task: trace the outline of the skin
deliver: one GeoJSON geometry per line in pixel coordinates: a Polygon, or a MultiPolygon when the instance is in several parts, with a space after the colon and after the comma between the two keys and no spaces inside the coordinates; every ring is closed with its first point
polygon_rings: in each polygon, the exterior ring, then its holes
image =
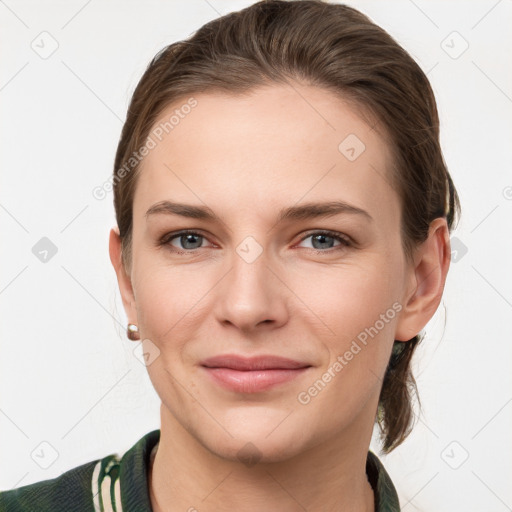
{"type": "MultiPolygon", "coordinates": [[[[410,262],[403,253],[400,235],[400,199],[389,183],[390,155],[386,141],[347,104],[324,89],[298,84],[259,87],[243,97],[210,92],[194,95],[199,104],[145,157],[133,201],[133,258],[131,268],[122,266],[120,239],[116,227],[110,232],[110,255],[117,277],[128,321],[138,325],[142,341],[160,353],[146,368],[161,401],[161,438],[150,475],[150,494],[154,511],[254,511],[266,510],[295,511],[373,511],[373,492],[366,478],[365,467],[383,377],[394,340],[407,342],[423,328],[439,306],[450,261],[449,235],[445,219],[436,219],[431,226],[428,240],[416,249],[410,262]],[[247,355],[275,354],[312,364],[300,377],[262,393],[237,393],[223,389],[209,378],[199,364],[207,357],[228,353],[247,355]],[[396,302],[402,308],[307,405],[298,402],[298,394],[314,384],[346,352],[357,335],[374,324],[396,302]],[[343,201],[366,211],[370,217],[347,212],[331,216],[277,222],[280,209],[315,202],[343,201]],[[221,220],[211,221],[161,213],[145,216],[149,207],[164,200],[209,207],[221,220]],[[349,161],[337,148],[348,134],[355,134],[367,147],[355,161],[349,161]],[[263,250],[256,260],[248,264],[235,250],[250,235],[263,250]],[[199,232],[189,243],[178,236],[161,246],[157,240],[184,228],[199,232]],[[252,443],[258,462],[251,466],[236,455],[248,443],[252,443]],[[323,230],[337,231],[355,242],[347,247],[335,238],[312,236],[323,230]]],[[[182,102],[170,105],[160,118],[167,119],[182,102]]]]}

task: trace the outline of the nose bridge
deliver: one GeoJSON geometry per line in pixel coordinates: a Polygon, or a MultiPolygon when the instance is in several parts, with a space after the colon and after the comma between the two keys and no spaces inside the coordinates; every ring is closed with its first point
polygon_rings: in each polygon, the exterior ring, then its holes
{"type": "Polygon", "coordinates": [[[228,321],[242,329],[251,329],[261,323],[268,323],[268,320],[278,324],[284,320],[286,310],[281,288],[276,281],[276,277],[271,269],[272,263],[269,251],[252,236],[247,236],[236,247],[230,259],[231,269],[226,277],[219,300],[219,320],[224,322],[228,321]]]}
{"type": "Polygon", "coordinates": [[[254,237],[250,236],[244,239],[235,249],[232,259],[232,273],[230,285],[234,288],[229,292],[238,298],[238,305],[240,308],[253,309],[251,310],[261,309],[264,303],[268,303],[271,300],[269,287],[270,283],[270,271],[267,265],[271,264],[268,252],[254,237]]]}

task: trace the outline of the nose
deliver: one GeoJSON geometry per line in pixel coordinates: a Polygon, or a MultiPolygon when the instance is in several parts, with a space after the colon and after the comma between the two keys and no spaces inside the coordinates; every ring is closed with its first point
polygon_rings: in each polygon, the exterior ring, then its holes
{"type": "Polygon", "coordinates": [[[231,260],[232,266],[217,288],[217,304],[215,309],[218,321],[224,325],[235,327],[247,334],[260,330],[266,332],[270,329],[280,327],[286,323],[288,318],[287,297],[291,296],[289,290],[278,275],[278,271],[274,270],[271,262],[264,251],[253,261],[235,251],[231,260]]]}

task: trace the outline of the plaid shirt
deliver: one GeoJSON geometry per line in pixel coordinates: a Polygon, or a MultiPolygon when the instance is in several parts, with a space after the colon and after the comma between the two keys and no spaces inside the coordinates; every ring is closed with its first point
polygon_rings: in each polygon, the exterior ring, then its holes
{"type": "MultiPolygon", "coordinates": [[[[160,435],[160,429],[147,433],[133,446],[122,454],[112,454],[69,470],[57,478],[43,481],[6,491],[0,492],[0,512],[151,512],[151,506],[148,489],[148,468],[152,451],[156,450],[160,435]]],[[[366,469],[369,481],[374,491],[375,501],[375,512],[400,512],[397,494],[390,478],[377,456],[369,450],[366,469]]]]}

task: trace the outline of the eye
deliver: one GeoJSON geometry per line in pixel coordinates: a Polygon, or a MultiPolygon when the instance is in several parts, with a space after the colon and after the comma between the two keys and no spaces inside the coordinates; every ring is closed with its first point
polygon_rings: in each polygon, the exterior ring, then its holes
{"type": "MultiPolygon", "coordinates": [[[[160,240],[159,244],[165,246],[170,246],[172,250],[178,253],[189,253],[201,248],[205,247],[204,242],[208,242],[207,238],[199,232],[190,230],[184,230],[179,232],[167,234],[160,240]]],[[[309,233],[301,239],[301,244],[306,240],[311,239],[311,245],[309,248],[318,252],[330,252],[330,250],[336,250],[345,248],[352,245],[350,238],[340,232],[325,231],[315,231],[309,233]]]]}
{"type": "Polygon", "coordinates": [[[351,245],[350,239],[341,233],[332,231],[318,231],[314,232],[311,232],[301,239],[301,243],[308,239],[311,239],[312,249],[321,252],[329,252],[328,249],[341,249],[351,245]],[[334,245],[332,244],[338,240],[338,245],[334,245]]]}
{"type": "Polygon", "coordinates": [[[196,249],[203,247],[203,242],[208,241],[204,236],[197,232],[188,230],[184,230],[176,233],[172,233],[164,236],[159,244],[164,245],[169,245],[178,252],[191,252],[196,249]]]}

